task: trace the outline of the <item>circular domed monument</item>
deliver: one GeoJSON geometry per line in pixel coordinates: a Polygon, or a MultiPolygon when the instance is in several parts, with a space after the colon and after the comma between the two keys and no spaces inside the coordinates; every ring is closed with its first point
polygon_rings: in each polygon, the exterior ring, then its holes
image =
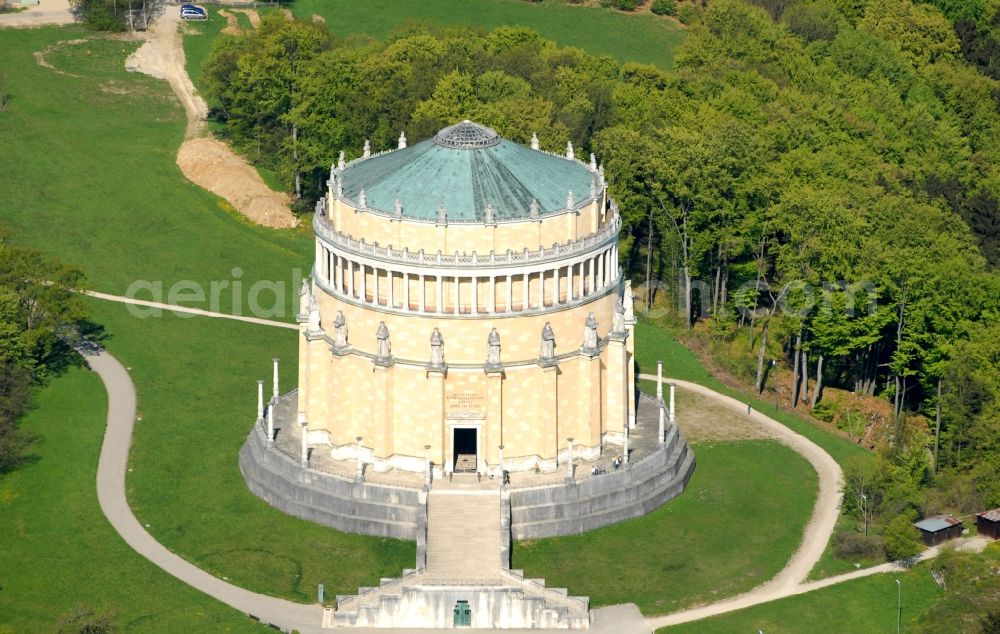
{"type": "MultiPolygon", "coordinates": [[[[635,386],[633,293],[618,264],[619,213],[593,155],[588,164],[575,159],[571,143],[563,156],[504,140],[488,127],[464,120],[411,147],[401,135],[398,149],[372,155],[366,142],[363,157],[345,164],[343,156],[331,169],[328,191],[315,212],[316,251],[311,283],[304,283],[300,300],[299,389],[279,397],[276,378],[273,398],[265,407],[261,382],[257,423],[241,453],[241,468],[253,492],[286,512],[350,531],[418,540],[417,573],[433,569],[435,511],[434,494],[453,487],[493,493],[496,503],[501,570],[509,576],[509,540],[580,532],[646,513],[682,491],[694,467],[694,458],[673,422],[673,399],[639,397],[635,386]]],[[[505,626],[583,626],[578,621],[522,615],[505,626]]],[[[475,509],[475,495],[462,498],[469,514],[491,516],[475,509]]],[[[356,616],[337,622],[373,625],[378,619],[356,616]]],[[[458,508],[446,524],[469,521],[458,508]]]]}

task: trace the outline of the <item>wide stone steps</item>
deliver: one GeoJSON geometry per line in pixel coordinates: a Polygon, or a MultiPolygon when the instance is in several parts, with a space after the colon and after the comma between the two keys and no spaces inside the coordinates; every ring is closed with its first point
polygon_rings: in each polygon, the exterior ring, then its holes
{"type": "Polygon", "coordinates": [[[432,490],[428,499],[427,575],[463,579],[480,579],[496,577],[503,566],[501,560],[501,499],[498,491],[467,492],[437,491],[432,490]]]}

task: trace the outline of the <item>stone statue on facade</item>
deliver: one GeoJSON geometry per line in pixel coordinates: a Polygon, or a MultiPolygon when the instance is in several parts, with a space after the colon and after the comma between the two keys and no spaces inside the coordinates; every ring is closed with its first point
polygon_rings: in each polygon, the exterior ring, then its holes
{"type": "Polygon", "coordinates": [[[403,215],[403,208],[401,202],[398,197],[394,202],[394,214],[396,218],[400,219],[403,215]]]}
{"type": "Polygon", "coordinates": [[[438,224],[442,224],[442,225],[447,223],[447,213],[446,208],[443,202],[439,206],[437,212],[438,224]]]}
{"type": "Polygon", "coordinates": [[[553,330],[549,322],[546,322],[541,332],[541,338],[540,359],[549,361],[554,359],[555,349],[555,338],[553,330]]]}
{"type": "Polygon", "coordinates": [[[574,149],[571,141],[568,141],[566,148],[566,159],[572,160],[575,158],[574,149]]]}
{"type": "Polygon", "coordinates": [[[366,193],[364,189],[362,189],[359,194],[358,199],[359,206],[362,210],[367,208],[367,198],[366,193]]]}
{"type": "Polygon", "coordinates": [[[620,298],[616,301],[613,317],[613,326],[612,331],[616,333],[625,333],[625,309],[620,298]]]}
{"type": "Polygon", "coordinates": [[[486,363],[487,367],[499,367],[501,364],[501,347],[500,336],[495,326],[488,335],[488,353],[486,363]]]}
{"type": "Polygon", "coordinates": [[[625,280],[624,293],[624,302],[625,324],[635,324],[636,320],[634,310],[634,295],[630,280],[625,280]]]}
{"type": "Polygon", "coordinates": [[[495,211],[492,204],[488,202],[486,209],[486,221],[485,219],[486,224],[495,224],[495,211]]]}
{"type": "Polygon", "coordinates": [[[310,294],[310,298],[308,316],[308,327],[307,325],[308,332],[316,333],[321,331],[319,306],[314,294],[310,294]]]}
{"type": "Polygon", "coordinates": [[[397,149],[405,149],[407,146],[407,140],[405,135],[405,131],[402,131],[398,140],[397,149]]]}
{"type": "Polygon", "coordinates": [[[337,164],[337,169],[342,170],[346,168],[345,151],[340,151],[337,164]]]}
{"type": "Polygon", "coordinates": [[[531,219],[538,219],[540,214],[540,207],[536,199],[533,199],[531,203],[530,208],[529,214],[531,219]]]}
{"type": "Polygon", "coordinates": [[[326,197],[324,196],[317,200],[315,207],[315,213],[320,216],[324,216],[326,213],[326,197]]]}
{"type": "Polygon", "coordinates": [[[434,328],[430,338],[431,356],[430,365],[434,367],[444,367],[444,342],[443,337],[438,328],[434,328]]]}
{"type": "Polygon", "coordinates": [[[597,330],[598,324],[594,312],[590,312],[587,317],[585,323],[583,343],[582,347],[588,351],[596,351],[598,346],[598,335],[597,330]]]}
{"type": "Polygon", "coordinates": [[[533,131],[531,139],[531,149],[535,150],[539,150],[540,148],[539,140],[536,133],[533,131]]]}
{"type": "Polygon", "coordinates": [[[308,278],[304,278],[300,289],[299,308],[299,315],[306,315],[309,313],[312,296],[310,284],[308,278]]]}
{"type": "Polygon", "coordinates": [[[338,348],[346,348],[348,344],[348,331],[345,317],[342,310],[339,310],[333,322],[334,328],[334,334],[335,346],[338,348]]]}
{"type": "Polygon", "coordinates": [[[371,147],[370,142],[367,138],[364,143],[363,150],[363,158],[369,158],[371,155],[371,147]]]}
{"type": "Polygon", "coordinates": [[[376,334],[377,343],[376,356],[378,360],[386,360],[391,358],[391,348],[389,331],[384,321],[380,321],[376,334]]]}

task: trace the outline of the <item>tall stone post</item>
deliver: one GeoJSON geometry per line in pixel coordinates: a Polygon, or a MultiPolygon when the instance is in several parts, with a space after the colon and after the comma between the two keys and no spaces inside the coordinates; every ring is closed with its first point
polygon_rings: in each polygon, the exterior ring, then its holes
{"type": "Polygon", "coordinates": [[[676,424],[675,399],[675,392],[676,384],[671,382],[669,385],[669,419],[671,424],[676,424]]]}
{"type": "Polygon", "coordinates": [[[606,432],[614,437],[624,433],[624,429],[628,426],[629,387],[628,376],[628,371],[625,365],[627,357],[625,334],[612,332],[609,336],[608,344],[606,350],[607,374],[607,407],[606,432]]]}
{"type": "Polygon", "coordinates": [[[623,459],[625,464],[629,464],[629,450],[628,446],[629,432],[627,425],[624,430],[623,447],[623,459]]]}
{"type": "Polygon", "coordinates": [[[274,407],[277,402],[277,398],[272,398],[267,408],[267,439],[269,444],[273,444],[274,440],[274,407]]]}
{"type": "Polygon", "coordinates": [[[356,439],[356,482],[364,482],[364,471],[362,451],[362,443],[363,437],[359,436],[356,439]]]}
{"type": "Polygon", "coordinates": [[[444,477],[448,468],[446,454],[449,440],[448,435],[450,431],[445,423],[445,388],[446,368],[427,368],[427,381],[428,401],[431,410],[429,418],[431,422],[431,431],[440,429],[440,436],[438,440],[440,449],[435,453],[435,460],[439,466],[438,477],[444,477]]]}
{"type": "Polygon", "coordinates": [[[264,414],[264,410],[263,389],[264,380],[258,380],[257,383],[258,387],[257,396],[257,419],[259,420],[263,418],[264,414]]]}
{"type": "Polygon", "coordinates": [[[432,470],[429,452],[430,452],[431,445],[428,444],[424,446],[425,475],[425,487],[430,487],[432,480],[432,470]]]}
{"type": "Polygon", "coordinates": [[[301,429],[301,465],[304,469],[309,466],[308,439],[308,432],[307,421],[304,415],[300,414],[298,422],[301,429]]]}
{"type": "Polygon", "coordinates": [[[276,398],[279,396],[279,358],[273,358],[273,397],[276,398]]]}
{"type": "Polygon", "coordinates": [[[662,444],[665,436],[665,405],[663,397],[663,379],[662,374],[663,364],[662,360],[658,360],[657,365],[657,384],[656,388],[658,417],[658,437],[657,444],[662,444]]]}
{"type": "Polygon", "coordinates": [[[567,440],[568,444],[567,469],[567,483],[575,483],[574,476],[573,449],[574,437],[569,437],[567,440]]]}
{"type": "Polygon", "coordinates": [[[479,452],[486,458],[481,470],[487,469],[490,462],[489,458],[496,458],[492,455],[492,448],[497,446],[503,439],[502,435],[503,387],[503,371],[501,367],[492,367],[487,365],[485,369],[485,387],[486,413],[482,432],[483,436],[482,441],[483,451],[479,452]]]}
{"type": "Polygon", "coordinates": [[[503,461],[503,453],[504,445],[500,444],[498,447],[499,454],[499,467],[500,487],[502,490],[505,486],[505,477],[503,461]]]}

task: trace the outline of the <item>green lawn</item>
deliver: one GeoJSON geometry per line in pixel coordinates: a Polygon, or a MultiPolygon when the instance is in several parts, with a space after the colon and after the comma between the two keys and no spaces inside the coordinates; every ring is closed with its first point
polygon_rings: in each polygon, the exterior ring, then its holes
{"type": "Polygon", "coordinates": [[[544,577],[548,586],[567,587],[572,594],[591,596],[592,607],[634,601],[645,614],[664,614],[695,603],[709,602],[743,592],[775,576],[798,546],[816,495],[816,474],[804,458],[773,440],[694,445],[697,467],[685,493],[647,516],[580,535],[518,543],[514,545],[513,567],[524,569],[528,577],[544,577]]]}
{"type": "MultiPolygon", "coordinates": [[[[164,300],[173,283],[189,279],[210,291],[209,281],[220,282],[219,309],[232,309],[233,286],[239,281],[238,297],[246,298],[257,279],[285,282],[284,303],[290,302],[295,268],[308,273],[312,248],[307,229],[274,231],[250,225],[214,196],[187,181],[173,162],[184,133],[184,115],[165,82],[124,70],[124,60],[137,43],[104,39],[78,27],[3,30],[0,49],[10,101],[0,120],[0,135],[4,149],[4,210],[0,224],[16,244],[37,247],[64,261],[81,267],[97,290],[121,293],[136,279],[162,284],[164,300]],[[37,65],[31,54],[64,39],[89,38],[85,44],[60,46],[47,59],[67,76],[37,65]]],[[[262,305],[273,303],[267,290],[261,292],[262,305]]]]}
{"type": "Polygon", "coordinates": [[[927,612],[942,596],[942,590],[933,580],[927,567],[923,565],[907,573],[874,575],[720,616],[658,630],[658,634],[730,634],[736,632],[751,633],[761,631],[767,634],[809,634],[817,632],[828,634],[888,633],[895,631],[897,615],[897,578],[901,581],[902,631],[910,631],[909,626],[927,612]]]}
{"type": "Polygon", "coordinates": [[[462,27],[470,26],[488,30],[510,25],[527,26],[559,44],[579,47],[593,54],[607,54],[623,62],[632,61],[653,64],[668,70],[672,65],[674,51],[685,33],[674,21],[648,14],[630,15],[594,7],[572,6],[560,0],[550,0],[536,3],[517,0],[479,0],[464,2],[449,0],[384,0],[380,2],[360,2],[348,0],[296,0],[290,6],[297,17],[308,20],[314,13],[323,16],[332,32],[340,36],[363,35],[383,39],[396,28],[409,22],[421,22],[435,26],[462,27]]]}
{"type": "Polygon", "coordinates": [[[111,334],[106,347],[130,368],[138,391],[141,421],[136,425],[128,484],[129,505],[158,541],[202,568],[248,589],[301,602],[314,601],[317,583],[324,583],[329,596],[355,593],[360,585],[377,585],[379,576],[395,576],[415,563],[414,543],[347,534],[285,515],[250,494],[238,468],[237,454],[252,426],[256,408],[256,379],[269,379],[272,356],[284,359],[282,375],[283,392],[295,385],[297,369],[297,335],[287,330],[213,319],[167,316],[140,320],[131,317],[123,306],[92,300],[95,316],[111,334]]]}
{"type": "Polygon", "coordinates": [[[268,630],[239,613],[176,580],[132,551],[106,521],[97,504],[95,484],[97,459],[105,428],[107,396],[97,375],[82,369],[72,369],[38,394],[35,409],[23,420],[22,427],[37,436],[32,463],[0,479],[0,581],[0,631],[25,632],[53,632],[57,621],[80,604],[100,609],[108,608],[117,615],[116,622],[127,632],[259,632],[268,630]]]}

